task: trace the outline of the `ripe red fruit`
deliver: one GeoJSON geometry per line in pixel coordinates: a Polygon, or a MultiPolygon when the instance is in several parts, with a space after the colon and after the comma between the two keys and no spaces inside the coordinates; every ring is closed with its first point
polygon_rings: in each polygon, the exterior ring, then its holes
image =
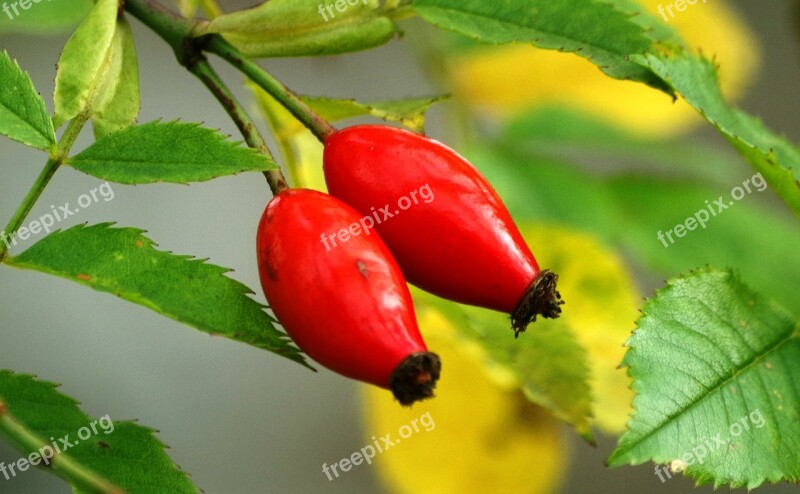
{"type": "Polygon", "coordinates": [[[355,210],[331,196],[311,190],[294,189],[281,192],[270,201],[260,221],[257,237],[257,254],[260,278],[265,295],[278,320],[298,346],[317,362],[342,375],[390,389],[404,406],[431,396],[442,367],[437,355],[428,352],[418,328],[410,295],[400,268],[379,236],[369,230],[358,232],[359,216],[355,210]]]}
{"type": "Polygon", "coordinates": [[[374,226],[397,260],[409,282],[439,296],[459,302],[511,313],[512,326],[517,336],[538,315],[549,318],[559,317],[562,302],[556,288],[557,276],[546,270],[542,271],[498,195],[484,177],[467,161],[453,150],[427,137],[401,129],[384,126],[369,125],[346,128],[333,134],[325,141],[324,170],[329,193],[374,220],[374,226]]]}

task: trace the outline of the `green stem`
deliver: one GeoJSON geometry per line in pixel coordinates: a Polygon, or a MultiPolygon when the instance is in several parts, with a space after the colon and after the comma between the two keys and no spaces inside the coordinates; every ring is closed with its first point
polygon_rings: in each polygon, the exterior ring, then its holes
{"type": "Polygon", "coordinates": [[[4,261],[8,254],[9,244],[14,242],[14,236],[28,215],[61,164],[58,160],[51,158],[47,162],[44,168],[40,173],[33,185],[5,228],[2,233],[2,239],[0,239],[0,263],[4,261]]]}
{"type": "MultiPolygon", "coordinates": [[[[124,490],[117,487],[63,454],[57,454],[48,460],[54,471],[73,486],[83,492],[95,494],[125,494],[124,490]]],[[[0,431],[22,450],[30,453],[40,451],[49,444],[19,422],[9,414],[6,404],[0,401],[0,431]]]]}
{"type": "MultiPolygon", "coordinates": [[[[205,59],[196,59],[194,63],[187,67],[189,71],[201,80],[217,99],[237,126],[248,145],[275,161],[263,137],[249,115],[238,101],[234,95],[211,66],[205,59]]],[[[271,190],[276,195],[289,187],[281,171],[278,169],[266,171],[265,175],[271,190]]]]}
{"type": "Polygon", "coordinates": [[[4,261],[8,254],[9,245],[12,241],[14,236],[22,225],[57,170],[66,158],[70,150],[88,119],[88,115],[82,114],[70,121],[58,145],[56,153],[50,158],[5,228],[0,234],[0,264],[4,261]],[[9,243],[5,242],[6,237],[9,243]]]}
{"type": "Polygon", "coordinates": [[[155,32],[171,46],[180,63],[185,66],[190,63],[190,59],[196,52],[191,42],[193,29],[197,26],[197,21],[184,18],[170,11],[154,0],[124,0],[125,9],[155,32]]]}
{"type": "MultiPolygon", "coordinates": [[[[165,8],[154,0],[125,0],[125,9],[154,31],[171,46],[178,60],[184,67],[201,80],[213,94],[236,124],[249,146],[275,161],[265,141],[250,117],[227,86],[209,64],[202,52],[204,40],[194,38],[192,34],[198,22],[183,18],[165,8]]],[[[289,187],[281,171],[279,169],[264,172],[273,195],[289,187]]]]}
{"type": "Polygon", "coordinates": [[[227,61],[244,74],[274,98],[317,137],[323,144],[329,136],[337,131],[332,125],[314,111],[294,93],[256,63],[249,59],[219,35],[209,35],[208,41],[204,48],[208,52],[216,54],[227,61]]]}

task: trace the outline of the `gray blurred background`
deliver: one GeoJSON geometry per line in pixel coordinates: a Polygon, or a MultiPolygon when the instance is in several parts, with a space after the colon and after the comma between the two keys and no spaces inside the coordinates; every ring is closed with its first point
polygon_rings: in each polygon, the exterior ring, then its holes
{"type": "MultiPolygon", "coordinates": [[[[0,313],[4,322],[0,354],[0,367],[63,383],[62,391],[81,400],[85,411],[94,416],[109,415],[115,420],[135,418],[161,430],[160,439],[171,446],[170,456],[209,494],[383,492],[373,468],[362,466],[329,483],[319,466],[358,450],[363,444],[357,386],[324,370],[316,374],[271,354],[221,338],[214,338],[123,301],[58,278],[6,268],[0,269],[0,313]]],[[[259,287],[254,252],[255,228],[270,192],[260,174],[247,174],[189,186],[114,186],[114,201],[97,203],[60,226],[114,220],[121,225],[141,227],[166,250],[210,258],[213,263],[236,269],[232,276],[255,289],[259,287]]],[[[405,42],[397,39],[384,47],[361,54],[318,59],[270,60],[267,67],[290,86],[302,93],[375,99],[436,93],[405,42]]],[[[742,106],[763,118],[769,126],[800,142],[798,82],[800,78],[800,45],[793,5],[787,0],[731,1],[741,9],[761,40],[764,56],[764,73],[742,106]]],[[[140,122],[161,118],[199,121],[237,137],[236,129],[202,86],[175,63],[171,50],[159,39],[133,20],[140,60],[143,101],[140,122]]],[[[712,492],[709,486],[694,491],[692,482],[678,477],[662,485],[649,465],[608,471],[603,464],[616,441],[602,437],[597,449],[586,445],[565,428],[574,453],[563,493],[712,492]]],[[[0,216],[6,222],[43,165],[42,154],[0,138],[0,216]]],[[[66,36],[43,38],[7,36],[0,38],[0,49],[7,49],[28,72],[50,105],[53,87],[54,67],[66,36]]],[[[49,211],[49,205],[72,201],[101,182],[66,168],[58,173],[31,216],[49,211]]],[[[27,471],[10,481],[0,478],[1,493],[71,493],[64,482],[39,471],[27,471]]],[[[447,137],[439,111],[433,111],[429,134],[447,137]]],[[[0,461],[10,463],[20,457],[16,451],[0,441],[0,461]]],[[[762,493],[798,492],[797,486],[762,487],[762,493]]],[[[241,77],[217,63],[224,77],[234,85],[241,77]]],[[[227,10],[254,3],[222,1],[227,10]]],[[[691,138],[717,139],[713,132],[704,131],[691,138]]],[[[86,132],[75,146],[76,151],[90,142],[86,132]]]]}

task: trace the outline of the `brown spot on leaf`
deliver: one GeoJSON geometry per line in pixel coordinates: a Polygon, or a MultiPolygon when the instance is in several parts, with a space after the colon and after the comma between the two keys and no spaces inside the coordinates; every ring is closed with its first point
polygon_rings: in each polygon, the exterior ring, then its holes
{"type": "Polygon", "coordinates": [[[139,248],[144,247],[144,242],[143,242],[140,240],[136,240],[135,242],[135,246],[139,248]]]}
{"type": "Polygon", "coordinates": [[[92,277],[89,275],[81,273],[77,275],[77,278],[83,281],[87,281],[87,282],[92,280],[92,277]]]}

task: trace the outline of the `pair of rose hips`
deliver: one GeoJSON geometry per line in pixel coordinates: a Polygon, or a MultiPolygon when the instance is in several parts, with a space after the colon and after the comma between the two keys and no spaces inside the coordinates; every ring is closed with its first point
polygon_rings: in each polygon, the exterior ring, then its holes
{"type": "Polygon", "coordinates": [[[453,150],[422,135],[391,127],[370,125],[350,127],[332,134],[325,142],[324,173],[330,195],[306,189],[291,189],[278,193],[267,206],[257,232],[257,250],[260,278],[267,300],[279,321],[298,346],[317,362],[342,375],[391,389],[396,399],[405,405],[431,396],[442,367],[437,355],[428,352],[418,328],[406,281],[443,298],[510,313],[516,336],[538,315],[558,318],[561,301],[555,287],[557,276],[540,268],[496,192],[476,169],[453,150]],[[383,221],[374,208],[393,203],[426,185],[432,194],[423,202],[395,211],[382,207],[383,221]]]}

